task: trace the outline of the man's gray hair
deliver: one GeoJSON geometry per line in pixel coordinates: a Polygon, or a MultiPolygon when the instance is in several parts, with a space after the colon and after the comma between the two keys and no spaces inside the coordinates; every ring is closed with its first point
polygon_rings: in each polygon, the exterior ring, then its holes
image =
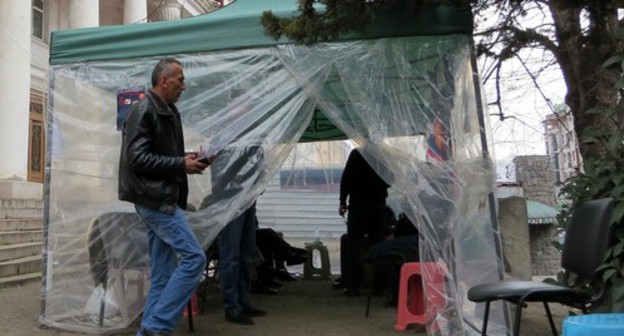
{"type": "Polygon", "coordinates": [[[171,73],[171,65],[174,64],[182,65],[180,61],[174,58],[166,58],[159,61],[156,65],[153,70],[151,79],[152,83],[152,86],[157,86],[159,77],[163,75],[169,76],[171,73]]]}

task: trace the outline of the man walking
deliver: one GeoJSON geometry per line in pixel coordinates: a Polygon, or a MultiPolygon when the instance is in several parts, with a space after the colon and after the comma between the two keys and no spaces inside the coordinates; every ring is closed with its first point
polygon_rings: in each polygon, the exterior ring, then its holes
{"type": "Polygon", "coordinates": [[[138,336],[171,335],[185,307],[200,281],[206,262],[204,251],[191,230],[184,213],[187,204],[188,190],[187,174],[201,173],[208,166],[197,160],[196,154],[185,155],[183,135],[180,114],[174,104],[185,89],[183,67],[177,59],[169,58],[158,61],[152,73],[152,88],[148,90],[144,98],[128,114],[124,129],[120,159],[118,193],[119,199],[133,203],[136,211],[147,225],[150,262],[151,285],[146,301],[138,336]]]}

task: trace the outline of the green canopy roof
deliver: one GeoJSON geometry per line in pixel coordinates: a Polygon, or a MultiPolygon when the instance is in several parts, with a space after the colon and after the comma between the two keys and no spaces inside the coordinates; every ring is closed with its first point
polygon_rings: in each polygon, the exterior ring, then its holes
{"type": "MultiPolygon", "coordinates": [[[[73,64],[86,62],[141,58],[168,55],[174,56],[223,50],[230,50],[263,47],[293,43],[285,38],[277,41],[265,35],[260,20],[262,13],[269,10],[279,17],[289,18],[297,14],[297,0],[238,0],[231,4],[208,14],[179,20],[116,26],[106,26],[73,30],[56,31],[52,33],[50,51],[50,64],[55,65],[73,64]]],[[[385,12],[376,12],[374,21],[364,33],[343,35],[340,40],[368,40],[389,37],[454,35],[469,35],[472,30],[471,12],[452,7],[439,6],[423,9],[416,15],[404,6],[408,1],[396,0],[398,4],[385,12]]],[[[331,123],[323,111],[316,109],[313,117],[300,142],[347,139],[345,134],[331,123]]]]}
{"type": "MultiPolygon", "coordinates": [[[[265,35],[260,19],[263,12],[269,10],[279,17],[291,17],[297,13],[297,0],[238,0],[231,4],[208,14],[179,20],[118,26],[108,26],[71,30],[57,31],[52,33],[50,52],[50,65],[91,61],[166,55],[174,55],[221,50],[266,46],[291,42],[283,38],[277,41],[265,35]]],[[[423,10],[415,17],[411,11],[397,7],[392,11],[377,14],[374,22],[364,34],[350,34],[342,39],[366,39],[386,37],[425,35],[470,34],[472,29],[471,12],[450,7],[436,7],[423,10]]]]}

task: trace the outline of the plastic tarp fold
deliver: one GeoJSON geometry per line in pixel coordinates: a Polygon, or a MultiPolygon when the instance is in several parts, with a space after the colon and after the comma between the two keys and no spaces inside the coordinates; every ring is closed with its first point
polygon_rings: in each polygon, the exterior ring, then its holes
{"type": "MultiPolygon", "coordinates": [[[[468,37],[458,35],[433,37],[405,37],[318,44],[312,46],[284,45],[250,49],[172,55],[184,64],[187,88],[177,105],[182,114],[187,149],[209,148],[220,153],[216,162],[201,175],[190,175],[190,201],[198,210],[187,215],[201,243],[207,247],[227,222],[258,199],[275,191],[275,175],[291,176],[302,161],[318,164],[318,156],[306,156],[299,142],[306,133],[309,141],[324,139],[324,124],[336,127],[353,142],[337,144],[346,155],[353,144],[363,147],[363,156],[392,187],[392,196],[421,232],[421,259],[446,265],[445,307],[428,311],[428,329],[446,335],[477,334],[481,314],[477,306],[465,298],[469,286],[501,278],[490,200],[495,185],[492,164],[483,154],[482,141],[488,126],[479,123],[468,37]],[[222,184],[228,184],[228,193],[220,192],[222,184]]],[[[46,195],[46,264],[41,322],[46,325],[79,332],[111,332],[127,326],[139,315],[149,283],[146,247],[145,228],[133,213],[132,205],[117,200],[117,179],[121,134],[116,128],[119,89],[146,88],[157,57],[101,61],[52,65],[48,115],[48,145],[46,195]],[[115,309],[101,310],[92,303],[113,301],[115,309]]],[[[494,308],[490,331],[504,333],[504,315],[494,308]]]]}

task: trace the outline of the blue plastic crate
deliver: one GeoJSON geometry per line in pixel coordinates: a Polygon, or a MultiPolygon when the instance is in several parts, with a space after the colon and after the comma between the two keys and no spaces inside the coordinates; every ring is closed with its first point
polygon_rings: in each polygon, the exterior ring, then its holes
{"type": "Polygon", "coordinates": [[[589,314],[583,315],[571,316],[564,319],[563,324],[563,332],[562,336],[624,336],[624,314],[589,314]]]}

